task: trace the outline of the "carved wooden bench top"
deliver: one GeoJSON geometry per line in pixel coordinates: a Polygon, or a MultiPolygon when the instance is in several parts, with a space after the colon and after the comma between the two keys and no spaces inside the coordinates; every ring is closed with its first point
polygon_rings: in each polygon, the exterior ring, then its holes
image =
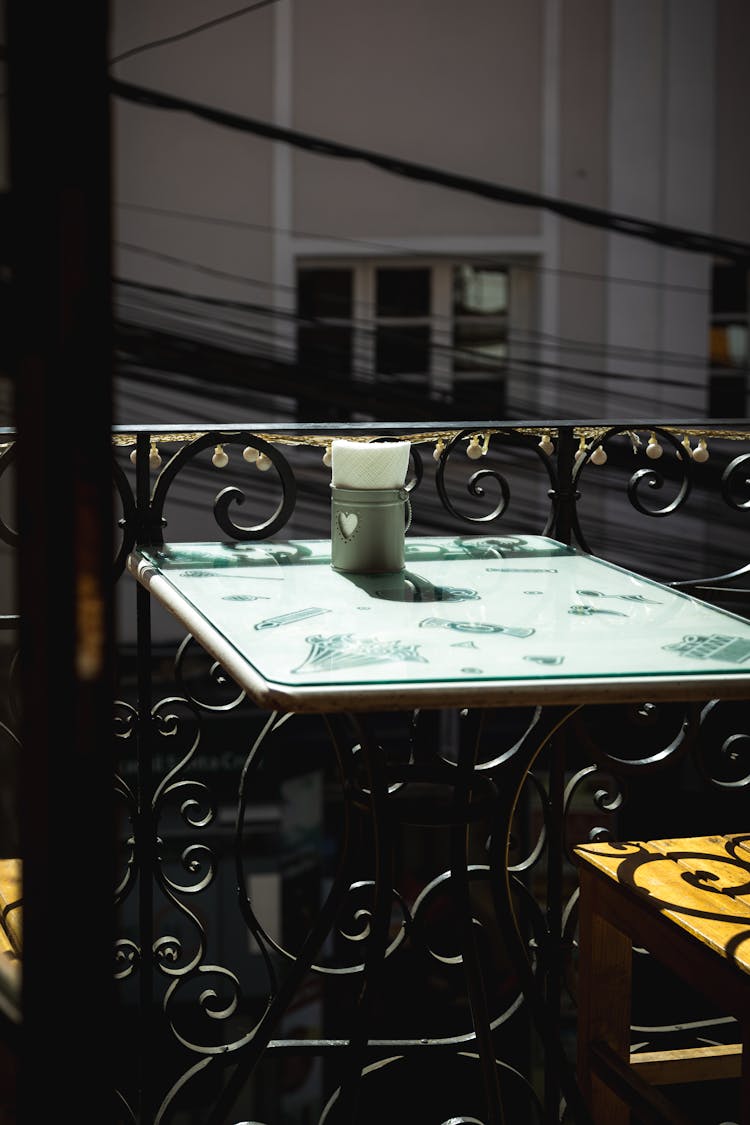
{"type": "Polygon", "coordinates": [[[22,865],[20,859],[2,859],[0,864],[0,954],[10,960],[21,960],[23,941],[22,924],[22,865]]]}
{"type": "Polygon", "coordinates": [[[750,973],[750,832],[723,835],[631,842],[586,844],[575,849],[578,859],[613,880],[628,894],[632,894],[722,956],[732,961],[746,973],[750,973]]]}

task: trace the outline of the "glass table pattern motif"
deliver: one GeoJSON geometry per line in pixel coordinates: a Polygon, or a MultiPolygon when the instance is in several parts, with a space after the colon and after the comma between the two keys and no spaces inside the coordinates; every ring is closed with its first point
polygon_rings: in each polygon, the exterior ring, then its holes
{"type": "Polygon", "coordinates": [[[746,695],[750,667],[750,622],[545,537],[407,539],[405,571],[396,574],[344,575],[331,569],[328,541],[258,544],[177,544],[133,553],[129,568],[226,668],[260,705],[303,710],[333,710],[390,707],[515,704],[521,701],[573,702],[641,698],[645,689],[655,698],[706,698],[719,688],[721,697],[746,695]]]}

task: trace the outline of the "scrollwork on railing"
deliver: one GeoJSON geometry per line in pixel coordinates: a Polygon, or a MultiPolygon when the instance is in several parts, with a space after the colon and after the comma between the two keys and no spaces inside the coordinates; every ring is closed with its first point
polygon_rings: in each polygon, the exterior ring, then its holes
{"type": "MultiPolygon", "coordinates": [[[[646,452],[651,460],[649,467],[637,469],[631,472],[627,486],[627,495],[633,509],[643,515],[655,518],[662,518],[672,514],[684,506],[691,492],[693,476],[692,463],[688,448],[670,431],[659,427],[649,426],[650,437],[646,452]],[[665,485],[666,474],[656,469],[654,462],[663,456],[665,445],[673,450],[675,458],[669,463],[677,467],[676,495],[662,505],[645,503],[643,498],[644,490],[659,494],[665,485]]],[[[580,447],[574,462],[572,481],[574,488],[579,492],[584,472],[592,465],[598,467],[608,461],[607,446],[619,437],[624,437],[636,453],[642,444],[634,427],[612,427],[599,435],[587,445],[582,437],[580,447]]],[[[577,507],[572,518],[576,540],[588,553],[592,553],[580,521],[577,507]]]]}
{"type": "Polygon", "coordinates": [[[685,705],[644,702],[640,704],[589,706],[581,709],[572,721],[575,735],[582,749],[594,759],[602,769],[626,776],[635,772],[677,761],[694,745],[698,730],[698,718],[696,710],[685,705]]]}
{"type": "Polygon", "coordinates": [[[118,980],[123,980],[133,975],[140,964],[141,952],[137,944],[129,939],[120,938],[116,940],[114,948],[115,956],[115,968],[114,977],[118,980]]]}
{"type": "Polygon", "coordinates": [[[227,712],[236,708],[246,696],[244,690],[238,687],[226,673],[220,664],[207,655],[205,651],[195,644],[193,637],[188,634],[180,644],[175,660],[175,672],[177,680],[186,696],[195,707],[207,712],[227,712]],[[188,666],[191,659],[194,661],[192,671],[188,666]]]}
{"type": "MultiPolygon", "coordinates": [[[[491,1125],[483,1103],[481,1075],[476,1055],[468,1051],[449,1056],[442,1054],[440,1066],[430,1065],[429,1052],[425,1050],[422,1057],[418,1054],[392,1054],[362,1069],[362,1086],[358,1119],[364,1125],[374,1125],[387,1120],[431,1121],[438,1125],[491,1125]],[[429,1091],[429,1105],[441,1105],[442,1111],[436,1116],[423,1108],[429,1091]]],[[[513,1108],[513,1117],[505,1120],[540,1125],[545,1121],[544,1108],[532,1082],[515,1067],[497,1058],[495,1062],[498,1083],[504,1091],[508,1106],[513,1108]]],[[[341,1106],[341,1088],[337,1087],[325,1103],[316,1125],[351,1125],[351,1118],[341,1106]]]]}
{"type": "Polygon", "coordinates": [[[116,552],[114,563],[114,574],[115,580],[124,572],[128,555],[132,550],[137,540],[137,524],[136,519],[137,511],[135,497],[126,475],[120,465],[113,459],[113,475],[115,488],[122,507],[122,516],[116,521],[121,534],[119,546],[116,552]]]}
{"type": "MultiPolygon", "coordinates": [[[[164,1009],[176,1040],[193,1055],[199,1056],[201,1062],[188,1068],[164,1098],[157,1120],[161,1120],[167,1108],[171,1105],[179,1091],[212,1059],[219,1057],[228,1062],[227,1056],[252,1041],[254,1028],[233,1026],[232,1019],[237,1013],[242,994],[239,980],[233,972],[219,965],[203,964],[183,974],[170,984],[164,999],[164,1009]]],[[[261,1019],[263,1006],[261,1002],[261,1009],[255,1016],[256,1022],[261,1019]]]]}
{"type": "Polygon", "coordinates": [[[744,500],[736,499],[736,492],[739,487],[743,488],[746,492],[750,490],[750,454],[745,453],[733,459],[725,468],[721,480],[721,493],[727,505],[739,511],[750,509],[750,497],[744,500]]]}
{"type": "MultiPolygon", "coordinates": [[[[572,816],[574,804],[577,796],[585,785],[588,789],[599,779],[599,783],[592,793],[593,808],[604,813],[608,819],[608,824],[592,826],[588,834],[589,842],[608,840],[612,833],[611,818],[623,805],[624,798],[624,785],[609,772],[604,774],[598,766],[592,765],[578,770],[570,778],[565,787],[563,802],[563,817],[565,824],[572,816]]],[[[578,838],[573,841],[566,839],[565,843],[568,860],[573,862],[572,847],[581,842],[578,838]]]]}
{"type": "MultiPolygon", "coordinates": [[[[0,454],[0,481],[5,473],[9,471],[14,464],[16,459],[16,442],[11,442],[4,448],[0,454]]],[[[5,520],[0,517],[0,539],[7,544],[14,547],[18,545],[18,532],[5,520]]]]}
{"type": "MultiPolygon", "coordinates": [[[[492,1040],[501,1087],[514,1110],[524,1105],[524,1121],[547,1122],[555,1112],[577,1122],[575,1109],[560,1111],[566,1095],[560,1080],[543,1110],[532,1082],[505,1062],[534,1019],[549,1046],[570,1014],[563,993],[573,998],[578,894],[571,866],[572,846],[583,840],[612,840],[640,814],[638,803],[647,789],[678,796],[685,772],[724,802],[746,797],[750,783],[750,741],[744,704],[593,706],[548,722],[544,708],[509,710],[492,734],[479,738],[470,775],[461,772],[453,734],[430,737],[431,715],[407,716],[412,729],[396,754],[385,739],[345,739],[337,727],[320,753],[335,777],[326,781],[327,812],[335,808],[335,827],[327,826],[325,861],[316,853],[312,878],[324,878],[322,894],[304,905],[304,923],[288,934],[252,889],[254,820],[248,808],[256,793],[311,753],[301,716],[252,714],[249,738],[244,733],[231,761],[235,836],[222,855],[199,838],[216,824],[216,808],[201,777],[202,716],[223,716],[251,703],[220,666],[188,637],[179,646],[174,669],[179,695],[166,697],[150,710],[149,763],[156,778],[144,831],[153,830],[154,883],[160,896],[151,953],[168,1029],[188,1059],[178,1078],[164,1067],[164,1095],[155,1120],[165,1122],[202,1083],[222,1085],[224,1068],[236,1062],[251,1072],[269,1047],[320,1057],[337,1053],[348,1032],[294,1044],[283,1021],[304,981],[325,989],[326,1019],[339,1020],[338,996],[344,995],[349,1016],[366,982],[368,947],[377,929],[383,999],[362,1073],[362,1098],[374,1115],[380,1085],[393,1106],[405,1078],[419,1088],[421,1039],[410,1034],[421,1010],[404,1003],[412,1025],[400,1040],[390,1036],[388,998],[411,996],[422,975],[439,984],[439,1027],[425,1014],[424,1041],[440,1050],[441,1066],[425,1062],[429,1081],[470,1095],[441,1105],[440,1125],[484,1123],[478,1035],[459,977],[472,957],[458,927],[467,918],[481,958],[491,957],[490,992],[476,1022],[492,1040]],[[223,861],[232,872],[233,925],[254,960],[230,968],[215,963],[202,910],[205,891],[225,892],[223,861]],[[437,841],[413,880],[395,866],[417,833],[437,841]],[[383,824],[387,842],[373,843],[372,821],[383,824]],[[395,860],[373,875],[388,844],[395,860]],[[452,1083],[453,1069],[466,1065],[472,1073],[452,1083]],[[460,918],[456,904],[462,894],[471,907],[460,918]],[[370,756],[380,770],[379,787],[373,785],[370,756]],[[451,796],[469,775],[462,799],[451,796]]],[[[434,469],[437,490],[447,515],[469,524],[465,541],[479,550],[488,524],[512,516],[510,473],[502,466],[505,447],[531,464],[551,500],[545,533],[549,533],[570,476],[560,483],[555,460],[534,434],[507,429],[487,434],[492,467],[462,460],[477,430],[454,432],[434,469]],[[481,514],[466,513],[448,485],[448,457],[452,468],[466,469],[465,495],[481,514]]],[[[233,486],[218,490],[211,510],[218,528],[232,539],[266,539],[285,525],[295,501],[294,473],[275,441],[239,431],[215,431],[197,436],[171,457],[157,479],[151,501],[152,525],[164,519],[172,483],[182,468],[216,445],[251,447],[275,469],[283,498],[269,519],[238,521],[236,507],[257,497],[233,486]]],[[[673,429],[646,427],[671,454],[668,464],[626,469],[625,508],[652,520],[683,510],[699,469],[673,429]]],[[[630,428],[618,427],[596,433],[574,465],[574,491],[595,476],[597,450],[630,440],[630,428]]],[[[721,480],[725,506],[742,517],[750,454],[728,464],[721,480]]],[[[315,1112],[318,1125],[344,1125],[338,1073],[331,1066],[315,1112]]],[[[123,939],[116,948],[116,973],[121,980],[142,968],[138,946],[123,939]]],[[[137,810],[134,791],[119,774],[115,785],[130,817],[137,810]]],[[[131,892],[137,872],[132,850],[119,895],[131,892]]],[[[282,566],[300,544],[267,544],[282,566]]],[[[412,489],[423,484],[421,460],[415,447],[412,489]]],[[[132,512],[123,500],[125,541],[131,543],[132,512]]],[[[285,859],[277,848],[273,857],[283,884],[285,859]]],[[[675,1028],[641,1029],[655,1040],[675,1028]]],[[[576,514],[573,537],[588,551],[576,514]]],[[[123,735],[133,719],[119,716],[123,735]]]]}
{"type": "MultiPolygon", "coordinates": [[[[480,457],[486,456],[490,448],[506,445],[510,448],[527,451],[534,455],[544,467],[549,479],[549,496],[555,496],[556,478],[554,463],[549,455],[532,436],[509,429],[505,431],[494,431],[483,434],[472,430],[460,430],[445,445],[439,456],[435,478],[436,487],[443,507],[452,516],[463,521],[476,524],[490,523],[505,516],[511,502],[511,489],[507,477],[496,467],[473,470],[464,486],[467,494],[478,500],[484,499],[490,486],[500,495],[491,510],[481,515],[475,515],[460,510],[449,495],[446,478],[447,468],[457,451],[463,449],[464,454],[469,457],[472,464],[480,457]],[[462,449],[468,436],[469,440],[468,448],[462,449]]],[[[542,533],[547,534],[552,526],[554,514],[550,510],[542,533]]]]}
{"type": "Polygon", "coordinates": [[[252,525],[242,524],[232,518],[232,507],[245,504],[247,493],[235,486],[224,487],[215,497],[213,509],[216,522],[223,532],[232,539],[239,541],[254,541],[268,538],[282,529],[294,510],[296,499],[296,486],[295,477],[286,457],[277,446],[247,431],[214,431],[197,437],[175,452],[160,472],[153,490],[151,504],[153,529],[165,524],[164,509],[170,486],[179,472],[205,450],[220,447],[225,458],[224,446],[235,445],[243,447],[243,459],[250,463],[254,462],[263,471],[273,468],[276,472],[281,490],[281,497],[272,515],[263,521],[252,525]]]}
{"type": "Polygon", "coordinates": [[[747,705],[740,702],[712,700],[702,710],[698,745],[696,752],[696,762],[702,776],[711,788],[737,792],[750,789],[750,718],[747,705]]]}
{"type": "MultiPolygon", "coordinates": [[[[152,821],[157,832],[168,811],[181,824],[194,831],[205,829],[215,818],[214,798],[206,783],[181,776],[196,755],[200,742],[200,725],[198,715],[188,701],[179,697],[168,697],[158,702],[152,710],[152,728],[155,740],[165,739],[170,748],[170,758],[173,763],[155,787],[152,799],[152,821]]],[[[195,896],[207,888],[215,877],[216,859],[211,849],[200,843],[187,844],[174,857],[166,854],[164,845],[158,846],[155,839],[154,878],[164,899],[178,914],[192,935],[192,952],[188,950],[181,935],[157,936],[153,947],[156,964],[165,975],[173,976],[186,974],[200,964],[205,954],[205,935],[203,923],[196,913],[188,908],[184,900],[188,896],[195,896]],[[170,872],[176,868],[188,875],[188,879],[179,878],[170,872]]]]}

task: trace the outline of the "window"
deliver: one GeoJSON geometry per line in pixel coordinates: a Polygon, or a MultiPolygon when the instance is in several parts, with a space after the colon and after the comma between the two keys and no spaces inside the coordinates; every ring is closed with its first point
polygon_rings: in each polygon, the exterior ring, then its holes
{"type": "Polygon", "coordinates": [[[505,269],[470,266],[456,266],[453,271],[453,325],[454,371],[493,374],[503,370],[507,355],[508,274],[505,269]]]}
{"type": "Polygon", "coordinates": [[[424,268],[377,267],[374,272],[375,290],[375,344],[374,369],[379,381],[386,379],[407,380],[418,386],[429,387],[431,340],[431,269],[424,268]]]}
{"type": "Polygon", "coordinates": [[[297,280],[297,359],[300,383],[310,385],[308,408],[312,404],[314,385],[325,377],[327,389],[350,407],[338,415],[329,401],[328,417],[421,416],[504,417],[506,404],[505,394],[512,267],[479,262],[387,260],[340,264],[311,262],[299,265],[297,280]]]}
{"type": "Polygon", "coordinates": [[[747,417],[747,374],[749,358],[748,335],[749,313],[748,272],[745,266],[715,263],[713,272],[712,305],[709,350],[711,367],[709,405],[709,416],[716,418],[747,417]]]}

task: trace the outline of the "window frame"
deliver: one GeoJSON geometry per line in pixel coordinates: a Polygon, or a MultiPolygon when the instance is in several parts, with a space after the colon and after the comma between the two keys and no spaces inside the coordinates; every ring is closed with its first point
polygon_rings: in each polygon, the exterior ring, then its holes
{"type": "MultiPolygon", "coordinates": [[[[418,325],[430,327],[428,368],[424,375],[430,396],[448,403],[462,386],[503,384],[497,389],[507,394],[512,349],[511,334],[515,316],[524,328],[536,317],[529,305],[531,286],[514,286],[514,274],[519,269],[528,271],[531,256],[485,255],[474,253],[452,255],[400,255],[367,257],[298,255],[295,260],[295,288],[299,293],[299,274],[305,270],[352,270],[352,305],[351,380],[363,384],[387,383],[391,379],[409,379],[409,375],[384,375],[375,368],[377,327],[418,325]],[[475,368],[456,370],[454,366],[454,325],[476,319],[470,314],[456,315],[454,311],[454,269],[467,266],[506,270],[508,291],[506,310],[495,318],[506,339],[506,357],[501,367],[489,370],[481,363],[475,368]],[[377,311],[377,274],[379,269],[425,269],[429,271],[430,310],[426,316],[378,316],[377,311]],[[515,308],[518,299],[521,309],[515,308]]],[[[342,326],[347,318],[322,317],[320,323],[342,326]]],[[[415,373],[412,381],[417,382],[422,373],[415,373]]],[[[492,323],[493,317],[487,316],[485,323],[492,323]]]]}

